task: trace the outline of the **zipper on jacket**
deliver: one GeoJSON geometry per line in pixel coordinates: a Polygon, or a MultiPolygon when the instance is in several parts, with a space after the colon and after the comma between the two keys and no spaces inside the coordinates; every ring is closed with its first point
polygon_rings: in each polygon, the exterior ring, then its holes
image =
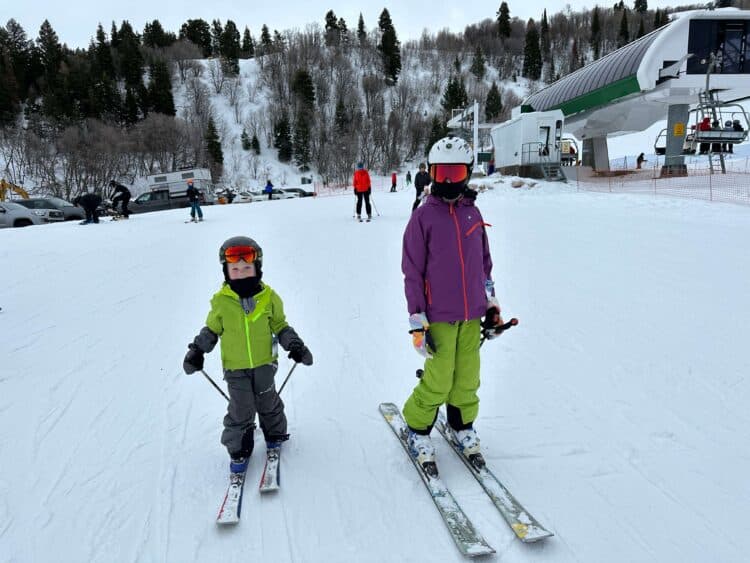
{"type": "Polygon", "coordinates": [[[493,225],[480,221],[476,223],[465,233],[465,238],[468,238],[472,232],[481,226],[484,227],[490,227],[493,225]]]}
{"type": "Polygon", "coordinates": [[[449,206],[450,213],[453,218],[456,230],[457,239],[460,262],[461,266],[463,298],[464,300],[465,320],[468,320],[468,299],[466,291],[465,266],[462,248],[462,243],[459,225],[454,209],[452,202],[449,206]]]}
{"type": "Polygon", "coordinates": [[[248,355],[251,363],[251,366],[254,367],[254,363],[251,350],[250,335],[249,320],[249,316],[246,314],[244,317],[245,328],[246,342],[248,355]]]}

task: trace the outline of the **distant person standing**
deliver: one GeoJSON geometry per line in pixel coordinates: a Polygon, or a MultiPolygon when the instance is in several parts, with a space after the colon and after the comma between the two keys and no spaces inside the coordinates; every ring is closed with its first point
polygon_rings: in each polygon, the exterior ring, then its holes
{"type": "Polygon", "coordinates": [[[263,192],[268,195],[268,200],[270,201],[272,200],[273,190],[274,187],[269,178],[267,181],[266,187],[265,185],[263,192]]]}
{"type": "Polygon", "coordinates": [[[128,204],[131,198],[131,193],[128,188],[112,179],[109,184],[114,190],[115,195],[112,200],[112,206],[114,211],[117,212],[118,203],[121,203],[121,214],[126,220],[129,216],[128,204]]]}
{"type": "Polygon", "coordinates": [[[406,175],[405,180],[406,187],[408,187],[411,185],[412,179],[411,171],[409,170],[406,175]]]}
{"type": "Polygon", "coordinates": [[[200,203],[200,193],[198,189],[194,187],[192,178],[187,181],[188,188],[186,192],[191,209],[190,213],[192,222],[203,221],[203,215],[200,203]]]}
{"type": "Polygon", "coordinates": [[[393,172],[391,176],[391,181],[392,185],[390,191],[391,193],[396,192],[397,180],[397,176],[396,172],[393,172]]]}
{"type": "Polygon", "coordinates": [[[364,198],[368,223],[372,218],[370,198],[371,190],[371,180],[368,172],[364,167],[363,163],[359,162],[353,176],[353,184],[355,195],[357,199],[356,208],[356,216],[359,221],[362,221],[361,213],[363,200],[364,198]]]}
{"type": "Polygon", "coordinates": [[[636,165],[637,163],[636,169],[640,170],[641,168],[642,170],[642,164],[647,161],[643,152],[641,152],[638,156],[636,160],[636,165]]]}
{"type": "Polygon", "coordinates": [[[419,172],[415,175],[414,184],[416,191],[416,198],[411,211],[414,211],[418,207],[423,197],[423,193],[426,187],[430,185],[431,181],[430,175],[427,172],[425,163],[419,163],[419,172]]]}

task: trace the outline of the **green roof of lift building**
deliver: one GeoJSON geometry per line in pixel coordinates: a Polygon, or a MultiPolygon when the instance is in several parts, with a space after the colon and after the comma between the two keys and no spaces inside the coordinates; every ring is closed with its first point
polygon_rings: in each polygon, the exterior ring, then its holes
{"type": "Polygon", "coordinates": [[[569,74],[547,87],[531,95],[523,101],[521,112],[544,111],[555,109],[561,109],[564,115],[568,116],[608,104],[627,95],[640,92],[641,88],[636,75],[644,56],[656,37],[669,25],[652,32],[609,54],[569,74]]]}

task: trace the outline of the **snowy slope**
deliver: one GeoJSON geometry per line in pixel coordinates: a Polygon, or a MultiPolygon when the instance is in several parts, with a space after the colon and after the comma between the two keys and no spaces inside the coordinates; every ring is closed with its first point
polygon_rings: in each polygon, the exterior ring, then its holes
{"type": "MultiPolygon", "coordinates": [[[[401,234],[409,215],[412,192],[374,194],[381,216],[368,225],[352,221],[352,196],[208,207],[205,224],[185,224],[185,209],[134,216],[131,220],[84,227],[68,224],[0,231],[0,476],[0,562],[357,561],[462,561],[420,481],[376,409],[381,400],[402,404],[414,384],[419,358],[410,347],[400,267],[401,234]],[[282,489],[277,496],[259,497],[260,457],[252,459],[241,525],[219,531],[213,522],[226,485],[228,458],[219,442],[224,400],[201,376],[185,376],[180,368],[187,344],[203,324],[210,297],[220,284],[217,246],[234,234],[250,234],[264,246],[264,277],[282,296],[289,319],[314,352],[315,365],[296,370],[284,393],[292,436],[282,463],[282,489]]],[[[517,316],[522,324],[483,349],[482,406],[477,424],[488,461],[508,487],[555,536],[542,545],[524,545],[517,541],[472,477],[436,435],[441,471],[465,510],[504,562],[742,562],[748,559],[747,510],[749,502],[747,437],[749,400],[747,337],[750,218],[745,207],[637,196],[579,193],[554,184],[529,190],[502,188],[480,195],[479,204],[489,224],[498,294],[507,316],[517,316]]],[[[220,380],[219,354],[207,355],[206,371],[220,380]]],[[[291,367],[283,358],[279,378],[291,367]]]]}

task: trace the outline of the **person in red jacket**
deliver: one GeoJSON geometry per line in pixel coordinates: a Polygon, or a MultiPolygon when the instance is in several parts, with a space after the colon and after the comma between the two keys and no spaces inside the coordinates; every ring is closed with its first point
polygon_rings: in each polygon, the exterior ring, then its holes
{"type": "Polygon", "coordinates": [[[372,217],[370,200],[371,188],[371,180],[368,172],[364,167],[363,163],[359,162],[354,173],[353,184],[356,197],[357,197],[356,212],[357,219],[361,222],[362,220],[361,213],[363,200],[364,198],[368,223],[372,217]]]}
{"type": "Polygon", "coordinates": [[[397,180],[397,176],[396,172],[393,172],[391,178],[392,185],[391,188],[390,192],[396,192],[397,180]]]}

